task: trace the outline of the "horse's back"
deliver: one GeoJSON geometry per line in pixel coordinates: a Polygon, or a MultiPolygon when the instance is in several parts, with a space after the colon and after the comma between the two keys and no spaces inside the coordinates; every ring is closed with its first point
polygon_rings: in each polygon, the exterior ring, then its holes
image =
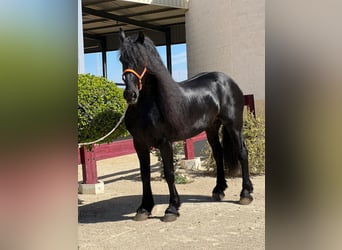
{"type": "Polygon", "coordinates": [[[187,80],[179,83],[182,88],[187,92],[196,94],[205,93],[212,92],[210,93],[216,94],[220,101],[226,102],[227,101],[235,103],[238,105],[243,105],[243,94],[240,88],[234,80],[229,76],[224,73],[220,72],[204,72],[198,74],[187,80]]]}
{"type": "Polygon", "coordinates": [[[217,84],[227,88],[232,88],[237,89],[241,91],[237,84],[236,83],[231,77],[226,74],[222,72],[213,71],[215,72],[203,72],[196,75],[184,81],[180,82],[179,81],[180,86],[188,87],[192,88],[199,87],[206,87],[204,86],[210,87],[217,84]]]}
{"type": "Polygon", "coordinates": [[[219,118],[222,122],[232,124],[238,123],[237,127],[239,127],[242,121],[242,117],[244,102],[243,93],[233,79],[224,73],[220,72],[210,72],[206,73],[202,73],[195,76],[184,82],[181,85],[189,99],[193,101],[196,105],[193,105],[192,110],[201,110],[206,113],[206,117],[209,117],[211,113],[213,116],[210,120],[219,118]]]}

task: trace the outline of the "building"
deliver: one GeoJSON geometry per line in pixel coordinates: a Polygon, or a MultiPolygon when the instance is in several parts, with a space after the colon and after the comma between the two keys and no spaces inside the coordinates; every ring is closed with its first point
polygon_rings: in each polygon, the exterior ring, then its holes
{"type": "Polygon", "coordinates": [[[129,32],[143,29],[156,45],[167,44],[168,68],[172,64],[170,44],[187,43],[188,78],[203,71],[221,71],[232,77],[239,85],[245,94],[251,94],[255,96],[257,113],[263,114],[265,102],[265,0],[256,1],[250,0],[216,0],[212,1],[204,0],[132,0],[126,1],[82,0],[84,47],[84,52],[104,52],[104,66],[106,62],[105,51],[118,49],[119,44],[118,33],[120,27],[129,32]]]}

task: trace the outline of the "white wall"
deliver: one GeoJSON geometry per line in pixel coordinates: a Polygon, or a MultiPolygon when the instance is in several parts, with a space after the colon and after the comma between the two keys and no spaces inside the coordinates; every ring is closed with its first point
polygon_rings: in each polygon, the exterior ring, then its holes
{"type": "Polygon", "coordinates": [[[189,3],[189,9],[186,15],[186,30],[188,73],[189,77],[204,71],[221,71],[232,77],[239,85],[245,94],[254,94],[256,100],[264,100],[265,96],[265,0],[191,0],[189,3]]]}

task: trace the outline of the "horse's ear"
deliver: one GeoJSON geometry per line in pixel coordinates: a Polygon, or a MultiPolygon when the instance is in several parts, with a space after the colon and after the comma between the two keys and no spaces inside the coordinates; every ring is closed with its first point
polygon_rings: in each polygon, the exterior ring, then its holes
{"type": "Polygon", "coordinates": [[[139,31],[138,36],[136,40],[136,42],[138,42],[142,44],[144,43],[145,37],[144,33],[141,31],[139,31]]]}
{"type": "Polygon", "coordinates": [[[120,26],[120,41],[123,42],[126,37],[125,33],[124,32],[120,26]]]}

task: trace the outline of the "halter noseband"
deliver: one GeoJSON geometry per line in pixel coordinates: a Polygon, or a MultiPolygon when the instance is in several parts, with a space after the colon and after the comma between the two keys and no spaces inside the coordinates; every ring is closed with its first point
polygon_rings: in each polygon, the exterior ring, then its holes
{"type": "Polygon", "coordinates": [[[131,73],[133,74],[138,78],[139,82],[138,86],[139,92],[142,88],[142,79],[147,71],[147,67],[145,65],[144,68],[143,72],[139,75],[135,70],[131,69],[128,69],[130,68],[124,70],[122,74],[122,78],[125,83],[124,76],[127,73],[131,73]]]}

